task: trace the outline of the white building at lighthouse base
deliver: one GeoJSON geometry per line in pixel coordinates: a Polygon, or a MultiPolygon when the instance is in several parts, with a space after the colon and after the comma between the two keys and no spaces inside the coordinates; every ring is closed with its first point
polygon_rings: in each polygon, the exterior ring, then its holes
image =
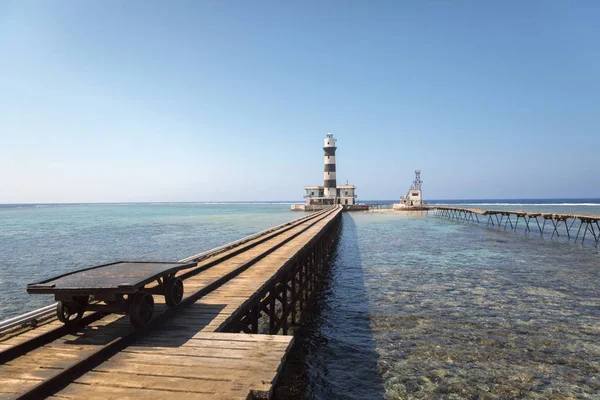
{"type": "Polygon", "coordinates": [[[339,204],[347,206],[356,204],[356,196],[355,191],[356,187],[353,185],[342,185],[336,187],[336,197],[331,197],[325,196],[324,190],[324,186],[307,186],[304,188],[305,192],[304,196],[305,200],[305,204],[295,204],[291,206],[292,211],[315,211],[326,208],[335,204],[339,204]]]}

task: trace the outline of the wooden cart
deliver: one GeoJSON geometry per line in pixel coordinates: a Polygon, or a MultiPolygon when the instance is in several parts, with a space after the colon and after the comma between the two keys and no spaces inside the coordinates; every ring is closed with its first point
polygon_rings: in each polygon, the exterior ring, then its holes
{"type": "Polygon", "coordinates": [[[102,265],[79,270],[27,285],[27,292],[37,294],[53,294],[58,303],[57,308],[57,316],[60,321],[66,324],[74,323],[80,319],[87,310],[128,314],[132,325],[137,328],[144,327],[152,318],[154,307],[153,294],[164,295],[166,304],[170,306],[175,306],[181,302],[184,293],[183,282],[174,275],[181,269],[193,267],[197,263],[120,261],[102,265]]]}

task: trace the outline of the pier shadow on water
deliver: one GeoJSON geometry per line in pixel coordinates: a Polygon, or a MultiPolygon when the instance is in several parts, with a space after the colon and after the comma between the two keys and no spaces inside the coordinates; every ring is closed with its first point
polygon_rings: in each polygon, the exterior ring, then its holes
{"type": "Polygon", "coordinates": [[[339,239],[334,245],[334,251],[322,280],[323,285],[311,309],[304,313],[302,322],[295,329],[296,342],[283,370],[274,393],[276,399],[375,399],[384,397],[384,390],[378,367],[378,356],[370,324],[370,315],[366,292],[362,259],[358,244],[357,228],[354,219],[348,214],[344,214],[339,239]]]}

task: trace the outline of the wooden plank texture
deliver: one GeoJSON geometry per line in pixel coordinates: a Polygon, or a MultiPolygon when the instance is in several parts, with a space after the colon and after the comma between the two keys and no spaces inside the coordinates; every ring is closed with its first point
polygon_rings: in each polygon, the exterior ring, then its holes
{"type": "MultiPolygon", "coordinates": [[[[232,254],[230,258],[186,279],[184,283],[185,297],[193,296],[199,291],[251,261],[258,255],[269,253],[239,274],[195,302],[178,311],[164,322],[140,336],[135,342],[86,373],[51,397],[53,399],[152,399],[161,398],[220,399],[245,399],[252,394],[268,398],[285,359],[293,344],[293,337],[218,332],[246,306],[277,280],[277,274],[292,261],[300,251],[309,246],[328,224],[337,216],[341,209],[320,220],[307,221],[260,244],[261,238],[252,239],[248,244],[259,244],[236,255],[235,247],[218,255],[232,254]]],[[[111,314],[93,323],[81,332],[65,336],[0,366],[0,397],[13,395],[63,370],[73,363],[84,358],[121,335],[126,335],[131,329],[127,317],[111,314]]],[[[58,325],[53,323],[23,332],[23,337],[33,336],[58,325]]],[[[166,309],[162,296],[154,296],[156,304],[155,313],[164,313],[166,309]]],[[[19,335],[0,342],[4,345],[12,345],[24,339],[19,335]]],[[[213,262],[215,258],[209,257],[197,264],[203,266],[213,262]]]]}

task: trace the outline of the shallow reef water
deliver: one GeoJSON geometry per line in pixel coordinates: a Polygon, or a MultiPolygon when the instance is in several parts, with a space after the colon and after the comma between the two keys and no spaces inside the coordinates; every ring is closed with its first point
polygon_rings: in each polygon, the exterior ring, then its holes
{"type": "Polygon", "coordinates": [[[482,226],[429,217],[382,213],[344,214],[341,235],[315,315],[299,330],[298,343],[291,356],[290,367],[284,373],[277,394],[279,398],[490,399],[524,398],[529,399],[600,399],[600,252],[594,247],[507,231],[499,231],[482,226]],[[292,371],[302,379],[290,382],[292,371]]]}
{"type": "MultiPolygon", "coordinates": [[[[425,216],[383,212],[345,213],[329,266],[322,277],[323,285],[310,312],[295,329],[296,342],[274,393],[279,399],[600,399],[600,251],[593,246],[517,232],[425,216]]],[[[52,205],[0,207],[0,320],[51,302],[46,296],[27,296],[25,286],[29,282],[78,268],[121,259],[176,260],[301,216],[289,211],[289,205],[128,204],[124,205],[52,205]]],[[[550,212],[563,212],[556,205],[550,212]]],[[[584,213],[600,213],[586,208],[584,213]]]]}

